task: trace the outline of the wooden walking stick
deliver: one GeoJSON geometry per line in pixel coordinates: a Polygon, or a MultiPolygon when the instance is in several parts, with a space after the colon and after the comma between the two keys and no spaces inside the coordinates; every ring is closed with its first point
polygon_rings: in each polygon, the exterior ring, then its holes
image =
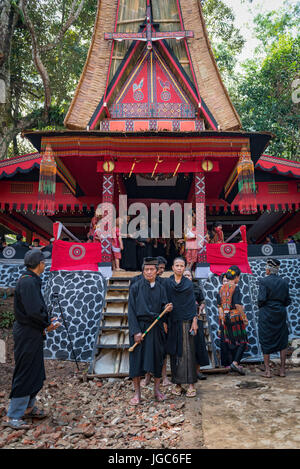
{"type": "MultiPolygon", "coordinates": [[[[144,338],[155,325],[168,311],[168,306],[170,305],[167,305],[167,306],[165,309],[157,318],[149,327],[142,335],[142,339],[144,338]]],[[[129,348],[129,352],[133,352],[135,350],[136,346],[137,346],[142,342],[136,342],[133,346],[129,348]]]]}

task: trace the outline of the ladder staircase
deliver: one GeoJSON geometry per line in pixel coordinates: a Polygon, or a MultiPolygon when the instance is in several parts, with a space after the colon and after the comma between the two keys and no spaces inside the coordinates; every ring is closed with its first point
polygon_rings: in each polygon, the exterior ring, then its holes
{"type": "MultiPolygon", "coordinates": [[[[130,280],[141,272],[115,272],[113,276],[107,281],[107,288],[104,307],[100,324],[98,337],[95,344],[93,358],[89,371],[89,376],[118,378],[129,376],[129,351],[128,302],[130,280]]],[[[209,326],[205,312],[201,318],[204,322],[204,330],[211,367],[215,366],[213,350],[210,338],[209,326]]],[[[167,272],[162,276],[167,277],[171,275],[171,272],[167,272]]]]}

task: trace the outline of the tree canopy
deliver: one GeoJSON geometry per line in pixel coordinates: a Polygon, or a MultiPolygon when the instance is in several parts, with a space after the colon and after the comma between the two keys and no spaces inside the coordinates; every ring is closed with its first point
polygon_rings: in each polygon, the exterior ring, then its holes
{"type": "MultiPolygon", "coordinates": [[[[25,128],[47,129],[58,129],[63,127],[63,121],[83,69],[91,39],[97,6],[97,0],[0,0],[0,98],[0,158],[13,156],[28,151],[28,144],[18,138],[25,128]]],[[[281,10],[257,15],[255,19],[255,34],[261,45],[252,59],[243,64],[242,72],[237,73],[235,67],[240,53],[245,45],[245,41],[240,31],[232,10],[222,0],[204,0],[202,5],[208,31],[218,66],[234,103],[241,117],[244,129],[254,131],[271,131],[278,136],[268,151],[272,154],[295,159],[299,154],[299,103],[293,101],[293,88],[299,75],[299,6],[291,6],[288,1],[281,10]]]]}

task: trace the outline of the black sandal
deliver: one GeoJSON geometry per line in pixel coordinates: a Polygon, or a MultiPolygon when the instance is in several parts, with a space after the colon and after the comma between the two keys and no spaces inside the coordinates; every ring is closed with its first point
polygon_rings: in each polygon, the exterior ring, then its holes
{"type": "Polygon", "coordinates": [[[244,376],[246,374],[244,370],[243,369],[236,366],[232,363],[230,366],[231,370],[235,372],[239,373],[239,374],[244,376]]]}

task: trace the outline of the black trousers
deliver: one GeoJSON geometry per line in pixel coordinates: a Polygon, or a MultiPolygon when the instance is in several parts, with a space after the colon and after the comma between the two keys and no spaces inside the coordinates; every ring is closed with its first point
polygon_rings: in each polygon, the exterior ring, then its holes
{"type": "Polygon", "coordinates": [[[223,366],[230,366],[233,361],[237,362],[239,364],[243,357],[243,355],[247,346],[247,344],[241,344],[235,347],[230,346],[227,344],[225,342],[221,348],[221,361],[223,366]]]}

